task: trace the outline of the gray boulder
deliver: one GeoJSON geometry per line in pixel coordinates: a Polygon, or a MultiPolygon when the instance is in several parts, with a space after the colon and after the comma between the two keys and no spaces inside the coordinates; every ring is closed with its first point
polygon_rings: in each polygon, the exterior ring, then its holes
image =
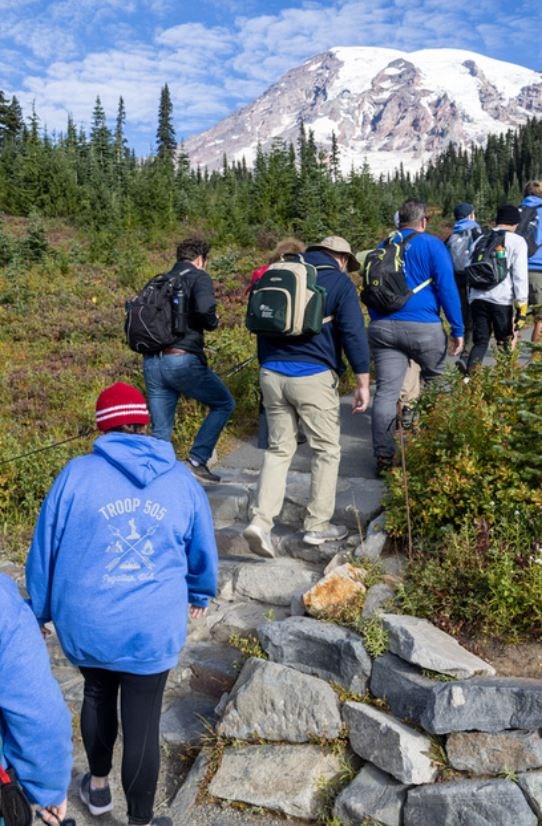
{"type": "Polygon", "coordinates": [[[207,625],[214,640],[218,642],[228,642],[233,633],[242,636],[255,636],[259,626],[271,616],[273,621],[286,618],[289,614],[288,609],[280,606],[271,606],[267,604],[258,602],[238,602],[219,605],[217,609],[207,617],[207,625]]]}
{"type": "Polygon", "coordinates": [[[508,729],[534,730],[542,726],[542,681],[533,679],[483,677],[460,681],[442,682],[425,677],[415,668],[392,654],[385,654],[374,661],[370,683],[371,691],[375,696],[386,700],[393,713],[401,719],[407,719],[419,725],[432,734],[442,734],[457,731],[474,731],[498,732],[508,729]]]}
{"type": "Polygon", "coordinates": [[[542,766],[542,740],[538,732],[520,731],[506,731],[498,733],[470,732],[459,732],[450,734],[447,739],[446,750],[449,761],[453,768],[473,774],[490,774],[495,775],[509,771],[519,772],[542,766]]]}
{"type": "Polygon", "coordinates": [[[477,674],[491,676],[495,675],[495,669],[487,663],[460,646],[455,639],[435,626],[427,620],[413,616],[390,614],[383,614],[381,620],[389,636],[389,650],[411,664],[460,679],[472,677],[477,674]]]}
{"type": "Polygon", "coordinates": [[[216,721],[215,709],[216,699],[207,695],[198,694],[191,692],[174,698],[162,714],[160,722],[160,734],[162,740],[183,750],[187,750],[201,745],[203,738],[214,725],[216,721]]]}
{"type": "Polygon", "coordinates": [[[321,792],[323,783],[332,782],[340,776],[342,766],[338,757],[314,745],[295,746],[291,745],[254,745],[226,749],[220,766],[209,786],[209,794],[218,798],[243,802],[253,806],[268,808],[292,817],[315,821],[321,811],[321,792]]]}
{"type": "Polygon", "coordinates": [[[382,510],[382,502],[386,488],[385,483],[381,480],[366,479],[361,477],[356,477],[341,481],[348,483],[338,488],[336,497],[334,521],[339,524],[344,524],[354,531],[358,531],[360,524],[363,529],[382,510]]]}
{"type": "Polygon", "coordinates": [[[368,534],[363,541],[359,544],[354,553],[356,557],[370,561],[375,562],[379,559],[385,548],[388,541],[388,537],[386,533],[378,533],[368,534]]]}
{"type": "Polygon", "coordinates": [[[350,744],[355,753],[405,784],[416,784],[430,783],[436,778],[437,770],[430,757],[432,744],[430,738],[400,722],[390,715],[364,703],[346,702],[343,708],[343,715],[349,730],[350,744]]]}
{"type": "Polygon", "coordinates": [[[300,592],[309,590],[320,578],[319,572],[312,566],[299,560],[282,558],[241,564],[237,569],[234,580],[234,589],[236,597],[247,598],[274,605],[289,606],[293,596],[300,592]]]}
{"type": "Polygon", "coordinates": [[[542,771],[532,771],[518,774],[518,784],[522,790],[536,815],[542,822],[542,771]]]}
{"type": "Polygon", "coordinates": [[[248,518],[249,493],[247,488],[242,485],[220,483],[204,487],[205,489],[213,515],[213,519],[215,528],[221,528],[230,525],[236,521],[247,522],[248,518]]]}
{"type": "Polygon", "coordinates": [[[243,664],[246,658],[238,649],[226,644],[210,641],[202,641],[187,644],[181,654],[181,666],[191,669],[190,686],[194,691],[209,694],[218,698],[225,692],[230,690],[235,682],[243,664]]]}
{"type": "Polygon", "coordinates": [[[230,695],[222,719],[216,729],[220,735],[241,739],[261,738],[272,741],[284,741],[292,743],[306,742],[315,737],[333,740],[340,734],[341,718],[338,700],[330,686],[324,681],[279,664],[254,658],[246,662],[230,695]]]}
{"type": "Polygon", "coordinates": [[[350,691],[361,693],[366,690],[372,664],[360,637],[356,634],[332,623],[319,621],[308,617],[292,617],[279,622],[262,624],[258,630],[258,635],[263,648],[273,661],[289,666],[301,671],[341,685],[350,691]]]}
{"type": "Polygon", "coordinates": [[[303,533],[296,533],[288,535],[281,543],[281,548],[284,553],[290,557],[303,560],[314,563],[323,564],[328,564],[339,551],[341,547],[341,542],[327,542],[317,546],[305,544],[302,540],[303,533]]]}
{"type": "Polygon", "coordinates": [[[189,823],[188,815],[197,804],[197,800],[200,790],[201,785],[205,778],[210,765],[210,756],[204,751],[200,751],[189,772],[177,793],[169,809],[169,814],[175,823],[189,823]]]}
{"type": "Polygon", "coordinates": [[[395,598],[395,591],[390,586],[383,582],[375,584],[369,588],[366,595],[362,611],[362,618],[369,618],[377,614],[382,614],[384,608],[389,606],[389,603],[395,598]]]}
{"type": "Polygon", "coordinates": [[[401,783],[368,762],[352,782],[340,793],[335,802],[333,814],[344,826],[357,826],[368,818],[386,826],[402,826],[402,812],[406,797],[406,792],[410,787],[401,783]]]}
{"type": "Polygon", "coordinates": [[[474,826],[536,826],[537,819],[520,789],[516,784],[508,780],[466,780],[457,782],[448,782],[412,789],[408,793],[404,813],[404,826],[474,826]]]}

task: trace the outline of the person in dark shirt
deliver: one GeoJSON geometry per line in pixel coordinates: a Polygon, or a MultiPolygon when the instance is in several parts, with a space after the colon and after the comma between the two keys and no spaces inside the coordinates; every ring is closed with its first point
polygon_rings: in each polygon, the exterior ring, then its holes
{"type": "Polygon", "coordinates": [[[144,356],[144,376],[152,423],[152,435],[159,439],[170,440],[173,429],[176,406],[181,395],[198,401],[207,406],[209,411],[195,437],[187,458],[188,467],[201,479],[214,482],[220,481],[220,477],[209,469],[208,462],[224,427],[231,416],[236,404],[233,397],[223,381],[208,366],[204,351],[204,331],[212,331],[218,326],[219,320],[216,311],[216,302],[211,278],[205,270],[211,245],[199,238],[187,238],[179,244],[177,250],[177,263],[171,272],[181,274],[188,293],[188,317],[187,330],[173,344],[154,355],[144,356]]]}
{"type": "Polygon", "coordinates": [[[342,359],[343,350],[356,376],[357,384],[354,394],[353,413],[364,412],[369,405],[369,354],[364,322],[354,284],[347,275],[347,270],[357,270],[359,265],[346,240],[332,235],[307,248],[303,259],[317,268],[317,284],[326,290],[324,316],[327,320],[319,334],[280,338],[258,335],[258,355],[261,367],[260,381],[269,429],[269,445],[264,457],[252,519],[244,534],[252,551],[262,556],[274,557],[275,548],[271,535],[274,519],[280,512],[283,503],[288,470],[297,446],[296,438],[298,417],[314,455],[311,467],[311,493],[304,522],[304,543],[315,545],[344,537],[347,533],[345,526],[329,524],[333,515],[340,456],[339,376],[345,369],[342,359]]]}

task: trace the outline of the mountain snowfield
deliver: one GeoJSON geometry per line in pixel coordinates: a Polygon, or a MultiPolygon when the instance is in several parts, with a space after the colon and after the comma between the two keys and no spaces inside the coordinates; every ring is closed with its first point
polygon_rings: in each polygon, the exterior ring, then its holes
{"type": "Polygon", "coordinates": [[[249,167],[254,162],[258,143],[268,152],[274,139],[296,142],[301,118],[314,133],[318,146],[329,151],[333,130],[337,138],[343,173],[367,163],[374,174],[393,172],[402,163],[405,170],[413,171],[446,148],[450,141],[459,146],[483,145],[489,133],[499,133],[518,126],[533,116],[542,116],[542,73],[468,51],[453,49],[427,49],[409,53],[387,48],[340,47],[316,56],[290,71],[252,103],[234,113],[212,128],[187,140],[184,145],[193,166],[221,168],[225,153],[229,162],[245,159],[249,167]]]}

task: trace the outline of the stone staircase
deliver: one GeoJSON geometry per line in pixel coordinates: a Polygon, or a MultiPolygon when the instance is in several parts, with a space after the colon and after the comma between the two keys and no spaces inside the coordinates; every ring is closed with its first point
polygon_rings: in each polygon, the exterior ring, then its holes
{"type": "MultiPolygon", "coordinates": [[[[347,539],[318,547],[304,545],[300,528],[311,482],[307,458],[296,461],[299,469],[290,472],[284,505],[275,531],[278,541],[277,559],[264,559],[253,555],[241,533],[248,522],[258,477],[255,464],[261,461],[262,453],[257,450],[246,463],[254,467],[236,467],[237,455],[233,454],[232,465],[219,465],[221,483],[204,485],[212,507],[219,558],[219,591],[204,620],[190,621],[187,639],[178,667],[170,673],[164,698],[161,723],[162,763],[155,807],[156,814],[168,814],[177,826],[277,826],[285,821],[251,808],[237,809],[234,805],[199,800],[196,779],[207,771],[207,762],[198,754],[203,744],[212,741],[219,700],[232,688],[247,656],[228,643],[233,637],[255,636],[257,628],[264,622],[302,614],[301,595],[321,578],[328,563],[338,554],[346,555],[359,546],[366,524],[380,512],[384,486],[379,479],[358,477],[340,478],[337,495],[335,521],[347,525],[350,531],[347,539]],[[196,757],[188,782],[183,783],[196,757]]],[[[78,799],[78,779],[87,767],[78,727],[78,716],[82,695],[82,678],[64,657],[54,634],[48,641],[53,670],[74,715],[74,780],[69,794],[70,812],[80,826],[96,822],[78,799]]],[[[106,826],[126,824],[125,806],[120,779],[120,745],[118,746],[112,778],[114,811],[99,820],[106,826]]],[[[24,572],[16,567],[9,571],[23,584],[24,572]]],[[[254,450],[250,444],[241,445],[241,452],[254,450]]],[[[391,558],[390,570],[397,570],[397,564],[391,558]]]]}

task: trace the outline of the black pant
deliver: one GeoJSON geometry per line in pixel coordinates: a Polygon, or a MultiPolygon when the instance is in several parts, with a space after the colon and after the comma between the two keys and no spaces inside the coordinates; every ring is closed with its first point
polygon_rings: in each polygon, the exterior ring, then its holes
{"type": "Polygon", "coordinates": [[[471,350],[473,341],[473,327],[471,307],[468,301],[468,288],[465,273],[455,273],[455,278],[460,298],[461,310],[464,326],[464,347],[461,355],[465,361],[467,360],[471,350]]]}
{"type": "Polygon", "coordinates": [[[128,819],[131,824],[147,824],[152,820],[154,800],[160,764],[159,739],[159,726],[162,698],[169,671],[156,674],[142,675],[91,668],[81,667],[84,680],[84,697],[81,713],[81,732],[91,774],[97,777],[106,777],[111,770],[113,749],[118,731],[117,698],[120,687],[120,710],[123,736],[122,783],[127,802],[128,819]]]}
{"type": "Polygon", "coordinates": [[[480,299],[475,299],[471,304],[473,324],[473,346],[468,361],[467,369],[470,370],[474,366],[481,363],[487,351],[492,333],[495,337],[498,346],[508,349],[513,335],[513,307],[509,305],[501,305],[480,299]]]}

